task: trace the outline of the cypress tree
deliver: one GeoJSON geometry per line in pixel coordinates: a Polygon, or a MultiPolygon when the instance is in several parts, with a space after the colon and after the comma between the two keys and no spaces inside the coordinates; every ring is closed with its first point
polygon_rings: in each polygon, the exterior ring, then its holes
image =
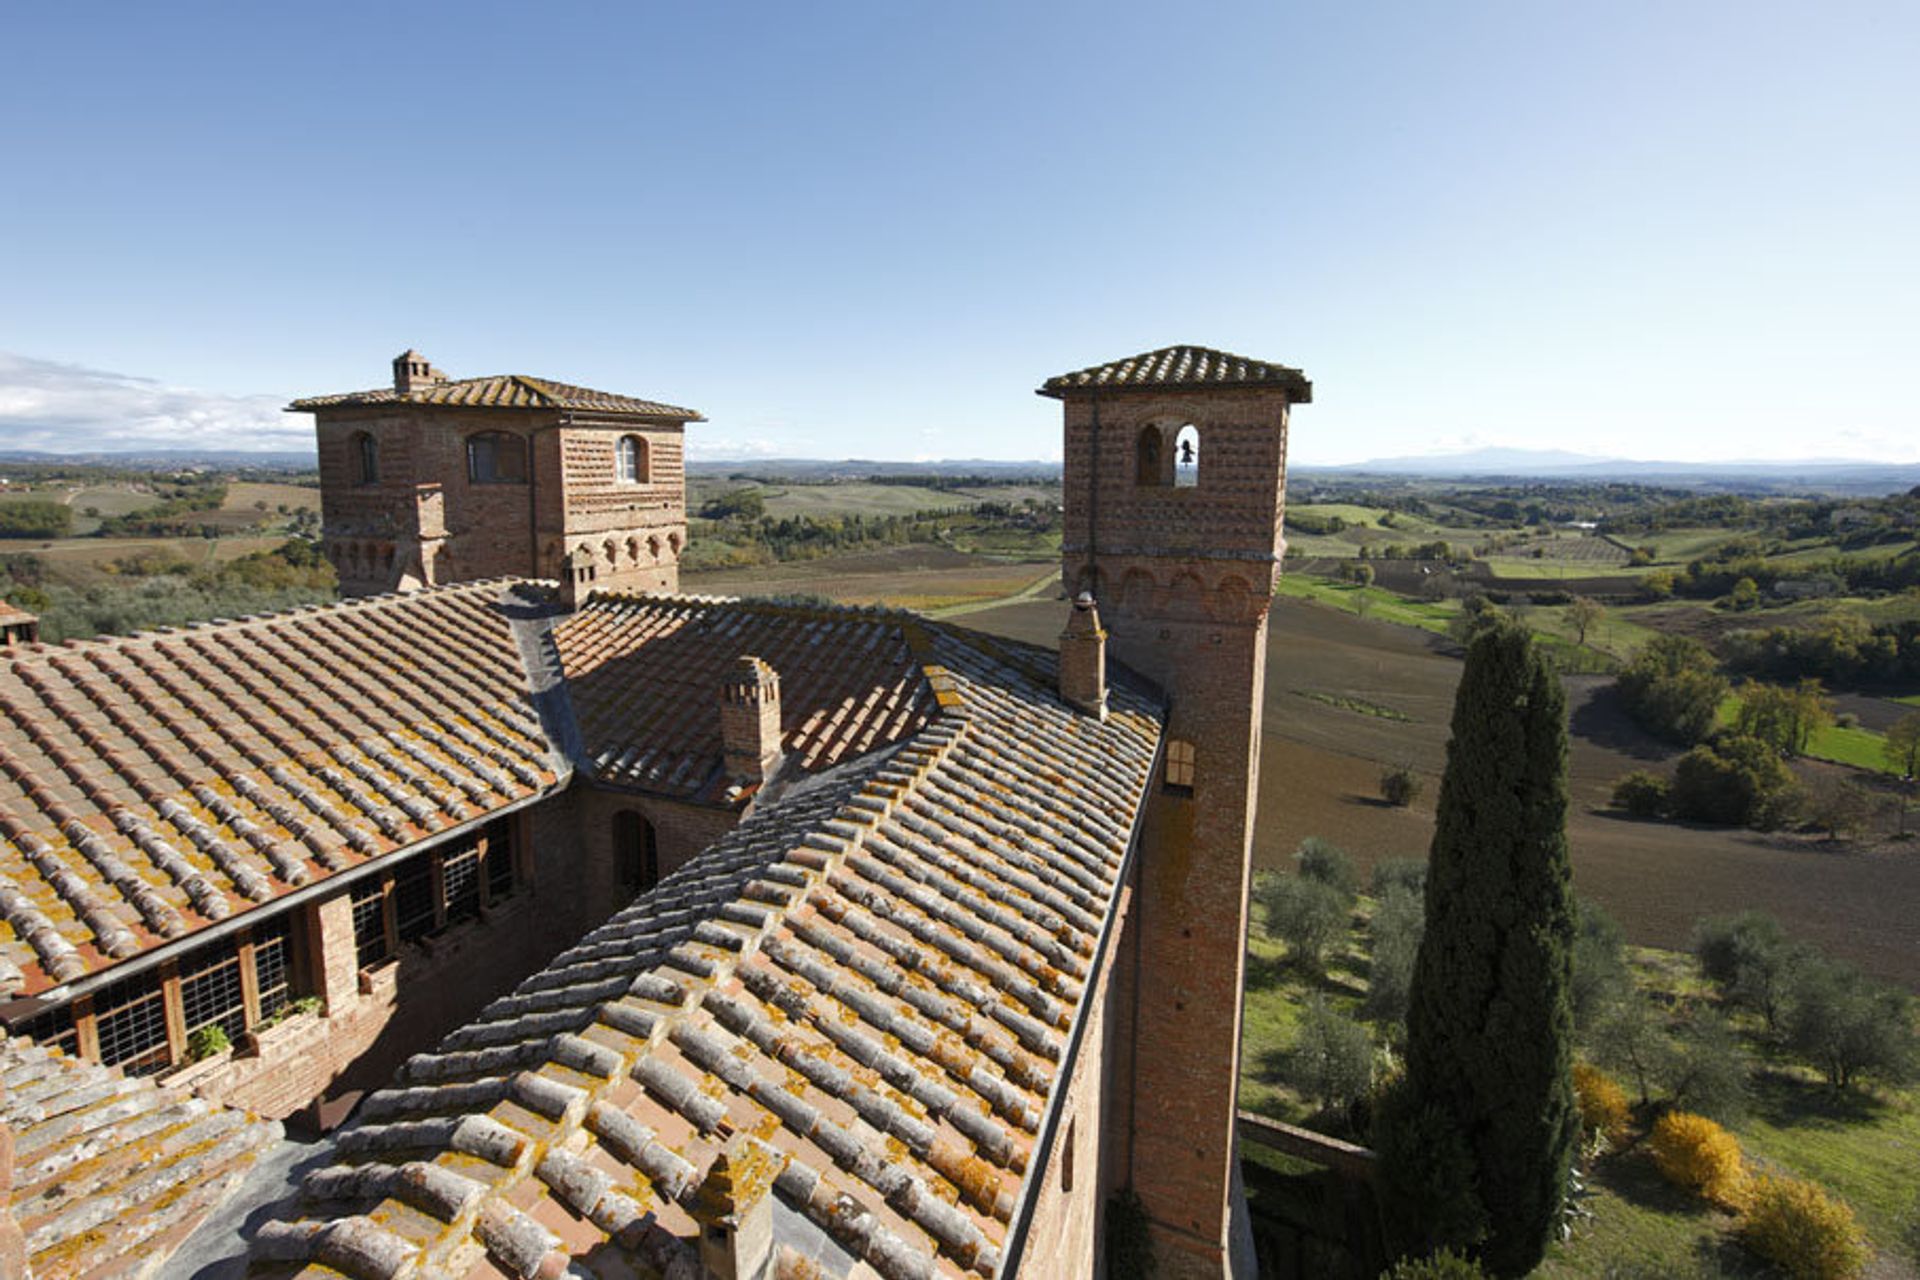
{"type": "Polygon", "coordinates": [[[1526,631],[1503,624],[1472,640],[1455,704],[1426,886],[1426,925],[1410,991],[1406,1087],[1415,1108],[1449,1118],[1464,1147],[1487,1234],[1478,1246],[1483,1262],[1496,1275],[1521,1276],[1537,1265],[1556,1227],[1578,1134],[1571,1083],[1571,960],[1576,924],[1566,837],[1566,707],[1560,682],[1526,631]]]}

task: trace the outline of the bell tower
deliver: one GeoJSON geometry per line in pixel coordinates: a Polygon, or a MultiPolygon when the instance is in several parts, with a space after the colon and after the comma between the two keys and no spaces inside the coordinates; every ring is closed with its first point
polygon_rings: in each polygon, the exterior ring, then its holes
{"type": "Polygon", "coordinates": [[[1126,1047],[1111,1057],[1110,1112],[1128,1131],[1108,1142],[1111,1183],[1132,1186],[1147,1211],[1161,1276],[1220,1276],[1229,1269],[1228,1238],[1236,1184],[1234,1136],[1251,839],[1255,814],[1269,608],[1280,567],[1289,409],[1311,400],[1311,385],[1298,370],[1201,347],[1177,346],[1055,377],[1039,393],[1063,401],[1065,415],[1063,581],[1068,593],[1097,601],[1113,660],[1158,683],[1170,700],[1164,770],[1150,801],[1125,940],[1115,973],[1134,972],[1126,1047]]]}

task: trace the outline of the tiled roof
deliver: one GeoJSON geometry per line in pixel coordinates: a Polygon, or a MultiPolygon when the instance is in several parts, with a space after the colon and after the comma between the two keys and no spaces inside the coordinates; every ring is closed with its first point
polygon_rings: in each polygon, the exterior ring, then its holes
{"type": "Polygon", "coordinates": [[[8,649],[0,660],[0,994],[31,993],[84,976],[364,861],[532,795],[558,782],[516,645],[495,581],[122,638],[8,649]]]}
{"type": "Polygon", "coordinates": [[[700,802],[718,802],[729,784],[723,767],[717,699],[722,682],[739,657],[752,654],[772,665],[781,682],[785,749],[791,766],[810,774],[903,738],[925,726],[937,703],[913,646],[925,630],[905,615],[744,602],[721,607],[697,597],[599,597],[554,628],[575,710],[594,772],[601,780],[700,802]]]}
{"type": "Polygon", "coordinates": [[[1300,370],[1200,346],[1181,345],[1168,347],[1049,378],[1038,391],[1043,395],[1062,398],[1081,391],[1193,389],[1271,386],[1287,389],[1296,403],[1310,402],[1312,386],[1300,370]]]}
{"type": "Polygon", "coordinates": [[[25,1233],[30,1273],[38,1280],[149,1274],[229,1195],[265,1147],[279,1138],[280,1125],[215,1104],[18,1040],[0,1042],[0,1117],[13,1132],[15,1169],[11,1211],[25,1233]]]}
{"type": "Polygon", "coordinates": [[[1107,723],[1070,711],[1053,695],[1053,655],[928,624],[920,658],[939,708],[916,734],[798,784],[404,1070],[331,1145],[331,1162],[306,1176],[301,1204],[257,1235],[255,1273],[354,1278],[678,1274],[693,1266],[698,1188],[734,1135],[752,1135],[777,1150],[775,1237],[803,1227],[888,1278],[995,1273],[1031,1177],[1044,1117],[1065,1070],[1160,734],[1160,708],[1141,694],[1116,686],[1107,723]]]}
{"type": "Polygon", "coordinates": [[[25,622],[35,621],[37,616],[21,609],[7,601],[0,600],[0,624],[9,625],[25,622]]]}
{"type": "Polygon", "coordinates": [[[294,401],[288,409],[302,411],[349,405],[416,404],[467,407],[565,409],[670,418],[683,421],[706,421],[696,410],[523,375],[503,375],[438,382],[402,392],[390,387],[305,398],[294,401]]]}

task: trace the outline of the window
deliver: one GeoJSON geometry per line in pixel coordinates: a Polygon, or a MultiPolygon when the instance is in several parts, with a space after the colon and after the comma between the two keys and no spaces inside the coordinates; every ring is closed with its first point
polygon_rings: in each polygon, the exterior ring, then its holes
{"type": "Polygon", "coordinates": [[[515,872],[510,828],[507,822],[496,822],[489,830],[489,838],[484,860],[489,900],[498,901],[512,894],[515,884],[515,872]]]}
{"type": "Polygon", "coordinates": [[[401,866],[393,876],[395,931],[400,942],[416,941],[435,932],[437,927],[438,903],[434,880],[434,859],[430,857],[416,857],[401,866]]]}
{"type": "Polygon", "coordinates": [[[290,915],[285,915],[251,930],[252,950],[260,1017],[271,1018],[292,1001],[290,954],[290,915]]]}
{"type": "Polygon", "coordinates": [[[467,441],[469,480],[475,484],[526,483],[527,474],[525,441],[519,437],[502,432],[486,432],[470,436],[467,441]]]}
{"type": "Polygon", "coordinates": [[[1163,471],[1163,438],[1159,426],[1149,425],[1140,432],[1136,447],[1136,486],[1158,486],[1166,483],[1163,471]]]}
{"type": "Polygon", "coordinates": [[[1200,438],[1198,429],[1191,423],[1178,428],[1174,445],[1174,487],[1179,488],[1197,487],[1200,462],[1200,438]]]}
{"type": "Polygon", "coordinates": [[[650,479],[650,460],[647,442],[639,436],[630,435],[621,437],[616,446],[616,479],[622,483],[647,483],[650,479]]]}
{"type": "Polygon", "coordinates": [[[351,439],[351,447],[354,482],[359,485],[373,485],[379,482],[379,465],[377,441],[369,432],[355,432],[351,439]]]}
{"type": "Polygon", "coordinates": [[[476,918],[480,915],[482,900],[481,874],[481,854],[477,845],[445,856],[442,863],[442,876],[445,906],[445,924],[451,925],[465,919],[476,918]]]}
{"type": "Polygon", "coordinates": [[[171,1066],[172,1054],[168,1040],[164,990],[157,973],[152,971],[109,985],[93,998],[101,1064],[122,1067],[129,1076],[152,1074],[171,1066]]]}
{"type": "Polygon", "coordinates": [[[180,980],[181,1004],[189,1047],[196,1032],[215,1025],[222,1028],[230,1044],[237,1044],[248,1027],[240,972],[241,956],[232,940],[223,940],[197,949],[183,961],[180,980]]]}
{"type": "Polygon", "coordinates": [[[71,1057],[79,1057],[79,1037],[71,1003],[41,1012],[13,1026],[12,1033],[26,1037],[43,1048],[60,1050],[71,1057]]]}
{"type": "Polygon", "coordinates": [[[1176,793],[1190,794],[1194,785],[1195,769],[1195,752],[1192,743],[1182,740],[1169,740],[1165,762],[1164,780],[1166,789],[1176,793]]]}
{"type": "Polygon", "coordinates": [[[392,951],[386,920],[386,896],[384,879],[377,877],[356,887],[353,893],[352,906],[358,968],[364,969],[373,967],[388,958],[392,951]]]}
{"type": "Polygon", "coordinates": [[[653,825],[638,811],[626,810],[615,814],[613,821],[613,834],[617,877],[621,886],[638,893],[650,890],[659,880],[657,840],[653,825]]]}

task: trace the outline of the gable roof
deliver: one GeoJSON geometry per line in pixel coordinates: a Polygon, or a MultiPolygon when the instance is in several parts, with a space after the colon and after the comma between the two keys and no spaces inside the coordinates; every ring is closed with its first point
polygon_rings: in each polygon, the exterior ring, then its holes
{"type": "Polygon", "coordinates": [[[401,392],[391,387],[302,398],[290,403],[288,410],[308,412],[335,407],[410,404],[476,408],[557,409],[601,412],[673,419],[684,422],[702,422],[706,419],[696,410],[519,374],[440,381],[401,392]]]}
{"type": "Polygon", "coordinates": [[[256,1270],[355,1277],[679,1274],[693,1259],[700,1185],[734,1134],[750,1134],[776,1152],[775,1236],[866,1263],[883,1278],[995,1273],[1030,1202],[1111,932],[1117,893],[1160,742],[1162,709],[1153,697],[1116,683],[1107,723],[1067,709],[1052,692],[1058,669],[1052,653],[928,623],[919,657],[938,707],[912,736],[796,785],[402,1071],[331,1144],[332,1163],[307,1175],[300,1206],[262,1229],[253,1248],[256,1270]]]}
{"type": "Polygon", "coordinates": [[[1076,394],[1100,391],[1138,391],[1236,388],[1272,386],[1286,389],[1294,403],[1308,403],[1311,399],[1311,384],[1300,370],[1200,346],[1178,344],[1049,378],[1037,394],[1064,399],[1076,394]]]}
{"type": "Polygon", "coordinates": [[[0,652],[0,995],[32,994],[67,983],[241,914],[371,858],[467,824],[561,782],[531,700],[512,624],[499,605],[504,586],[495,581],[349,602],[257,618],[61,645],[16,646],[0,652]]]}
{"type": "Polygon", "coordinates": [[[151,1274],[234,1190],[263,1150],[280,1137],[281,1125],[111,1070],[0,1034],[0,1121],[12,1132],[14,1169],[10,1204],[0,1204],[0,1213],[11,1213],[25,1232],[29,1272],[40,1280],[67,1280],[74,1277],[151,1274]]]}
{"type": "Polygon", "coordinates": [[[742,601],[724,604],[702,597],[600,596],[556,625],[554,631],[592,775],[603,781],[704,804],[734,801],[723,764],[717,697],[726,674],[740,656],[755,655],[774,667],[781,683],[783,740],[790,770],[809,775],[902,739],[925,727],[936,708],[936,693],[923,674],[926,628],[906,614],[742,601]]]}

